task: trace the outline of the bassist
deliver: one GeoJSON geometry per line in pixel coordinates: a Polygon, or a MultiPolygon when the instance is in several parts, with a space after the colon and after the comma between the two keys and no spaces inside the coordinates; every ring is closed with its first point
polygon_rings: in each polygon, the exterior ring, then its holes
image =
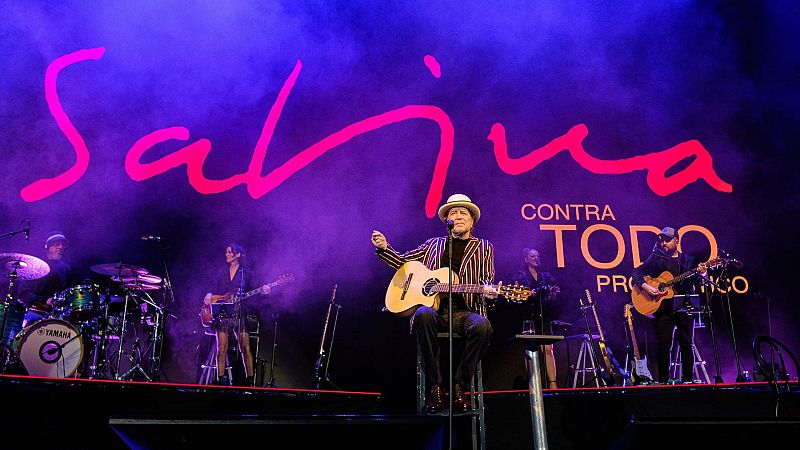
{"type": "MultiPolygon", "coordinates": [[[[234,335],[243,360],[247,385],[252,387],[254,378],[254,362],[250,344],[249,334],[244,320],[251,311],[248,301],[227,305],[213,317],[212,328],[216,332],[217,362],[217,384],[224,385],[230,385],[232,381],[228,379],[225,369],[230,335],[234,335]]],[[[252,289],[252,270],[244,268],[244,247],[231,242],[226,248],[225,254],[227,266],[218,272],[214,280],[214,292],[208,292],[203,300],[205,305],[218,303],[224,304],[235,300],[235,294],[246,292],[252,289]]],[[[263,286],[262,295],[267,295],[269,291],[269,286],[263,286]]]]}
{"type": "MultiPolygon", "coordinates": [[[[685,305],[676,298],[664,298],[654,315],[657,344],[657,355],[658,379],[660,383],[673,383],[678,381],[669,378],[670,356],[670,349],[672,342],[673,328],[680,347],[681,363],[681,381],[685,383],[693,383],[694,357],[692,346],[692,331],[694,322],[685,305]]],[[[633,284],[655,300],[662,294],[657,287],[647,283],[645,276],[656,278],[666,271],[674,277],[696,268],[702,277],[706,272],[705,263],[697,264],[694,258],[679,252],[679,236],[673,227],[665,227],[660,232],[653,251],[643,263],[632,272],[633,284]]],[[[692,294],[698,289],[696,276],[673,285],[675,294],[692,294]]]]}

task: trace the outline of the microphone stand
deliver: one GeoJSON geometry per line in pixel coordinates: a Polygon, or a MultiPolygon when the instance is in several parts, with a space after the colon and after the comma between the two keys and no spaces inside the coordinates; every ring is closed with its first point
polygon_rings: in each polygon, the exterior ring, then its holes
{"type": "Polygon", "coordinates": [[[270,368],[269,379],[265,386],[265,387],[276,388],[277,386],[274,376],[275,361],[277,345],[277,341],[278,319],[279,316],[277,312],[273,314],[274,324],[273,342],[272,349],[272,354],[270,364],[270,368]]]}
{"type": "MultiPolygon", "coordinates": [[[[737,370],[736,382],[747,382],[752,381],[749,376],[743,373],[742,369],[740,356],[738,350],[730,301],[730,291],[732,287],[728,281],[727,288],[724,293],[725,302],[724,303],[730,325],[732,343],[737,370]]],[[[725,279],[727,267],[724,267],[718,279],[725,279]]],[[[720,298],[723,298],[722,290],[720,290],[720,298]]]]}
{"type": "Polygon", "coordinates": [[[165,307],[168,302],[171,305],[175,303],[175,297],[164,253],[164,246],[161,240],[156,241],[158,249],[160,263],[164,276],[164,293],[161,308],[156,309],[157,318],[153,337],[154,345],[152,356],[151,373],[151,379],[155,381],[160,381],[160,364],[163,348],[163,336],[167,318],[164,312],[165,307]]]}
{"type": "MultiPolygon", "coordinates": [[[[741,268],[742,263],[734,258],[725,250],[719,249],[719,252],[724,256],[726,261],[720,274],[718,280],[726,279],[727,288],[724,293],[726,307],[730,323],[731,337],[737,369],[737,382],[749,382],[753,380],[742,370],[741,361],[736,340],[735,332],[730,299],[730,292],[733,286],[727,276],[728,262],[733,263],[737,268],[741,268]]],[[[720,289],[721,296],[722,298],[722,292],[720,289]]]]}
{"type": "MultiPolygon", "coordinates": [[[[242,347],[242,343],[240,342],[242,331],[245,331],[247,326],[244,319],[243,310],[242,297],[246,291],[245,271],[244,262],[245,255],[243,253],[239,259],[240,284],[236,311],[237,323],[234,333],[236,335],[238,356],[241,358],[244,365],[245,378],[247,378],[247,364],[245,360],[245,356],[241,351],[242,347]]],[[[233,380],[230,381],[233,385],[233,380]]]]}
{"type": "Polygon", "coordinates": [[[448,373],[449,387],[448,414],[449,448],[453,449],[453,437],[454,433],[453,426],[453,338],[453,280],[452,253],[452,230],[455,224],[451,221],[447,221],[448,232],[447,243],[448,265],[448,334],[449,345],[448,347],[449,365],[448,373]]]}
{"type": "Polygon", "coordinates": [[[699,276],[702,282],[705,287],[706,305],[710,327],[712,346],[714,357],[716,374],[714,377],[715,384],[719,384],[724,382],[721,373],[720,363],[718,353],[717,342],[715,332],[715,328],[712,311],[711,289],[710,286],[714,286],[718,289],[720,289],[719,285],[716,284],[707,277],[699,276]]]}

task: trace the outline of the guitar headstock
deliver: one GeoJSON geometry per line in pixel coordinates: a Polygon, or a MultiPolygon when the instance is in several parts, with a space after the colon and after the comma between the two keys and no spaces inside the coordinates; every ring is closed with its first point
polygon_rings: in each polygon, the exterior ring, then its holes
{"type": "Polygon", "coordinates": [[[276,282],[278,286],[282,286],[286,284],[291,283],[295,281],[295,276],[291,273],[286,273],[288,274],[283,274],[279,276],[276,280],[276,282]]]}
{"type": "Polygon", "coordinates": [[[593,301],[592,303],[591,295],[589,289],[585,289],[586,297],[587,297],[587,301],[588,305],[592,305],[593,301]]]}
{"type": "Polygon", "coordinates": [[[502,284],[498,286],[498,294],[502,296],[508,300],[514,302],[522,302],[528,299],[531,295],[531,290],[529,287],[517,284],[511,285],[502,285],[502,284]]]}
{"type": "Polygon", "coordinates": [[[632,314],[631,310],[632,304],[628,303],[627,302],[624,306],[624,318],[628,319],[632,318],[632,314]]]}

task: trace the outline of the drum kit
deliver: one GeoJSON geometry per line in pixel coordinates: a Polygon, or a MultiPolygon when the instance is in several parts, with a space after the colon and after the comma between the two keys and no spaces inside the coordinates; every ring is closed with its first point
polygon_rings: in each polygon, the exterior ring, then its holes
{"type": "Polygon", "coordinates": [[[92,272],[109,278],[102,286],[90,281],[70,287],[54,294],[45,305],[35,304],[27,307],[14,296],[20,281],[35,280],[46,276],[50,271],[50,266],[40,258],[20,253],[0,253],[0,274],[8,279],[8,292],[0,304],[0,373],[23,374],[46,377],[75,377],[101,379],[152,381],[154,372],[158,370],[165,311],[153,298],[150,293],[163,288],[163,280],[144,268],[122,263],[110,263],[91,266],[92,272]]]}

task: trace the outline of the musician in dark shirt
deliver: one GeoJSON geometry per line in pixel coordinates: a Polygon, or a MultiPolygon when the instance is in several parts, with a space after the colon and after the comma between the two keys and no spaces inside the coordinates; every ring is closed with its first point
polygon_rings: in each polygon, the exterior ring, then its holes
{"type": "MultiPolygon", "coordinates": [[[[497,290],[488,284],[494,280],[494,246],[487,240],[473,237],[474,224],[480,219],[480,209],[464,194],[456,194],[449,197],[446,203],[439,208],[438,215],[442,222],[448,223],[452,240],[452,266],[446,249],[448,238],[443,236],[429,239],[417,248],[405,253],[397,253],[388,243],[384,235],[378,231],[372,231],[371,241],[379,258],[392,268],[397,269],[408,261],[421,261],[428,269],[435,270],[444,267],[452,267],[460,283],[484,285],[482,293],[453,294],[453,331],[466,337],[461,359],[454,375],[453,398],[454,409],[461,411],[472,408],[469,399],[465,393],[476,371],[477,365],[488,349],[493,328],[486,314],[487,309],[484,298],[497,298],[497,290]]],[[[412,318],[412,325],[422,356],[426,378],[431,386],[425,409],[429,414],[445,409],[441,384],[443,380],[440,368],[440,348],[436,333],[448,326],[448,305],[445,295],[441,305],[436,309],[425,306],[418,307],[412,318]]]]}
{"type": "Polygon", "coordinates": [[[70,266],[63,259],[64,255],[69,243],[64,233],[60,231],[53,231],[47,234],[44,244],[45,252],[45,260],[50,268],[49,273],[41,278],[21,282],[19,290],[19,300],[31,311],[38,311],[45,315],[49,315],[53,310],[54,297],[67,288],[70,274],[70,266]]]}
{"type": "MultiPolygon", "coordinates": [[[[681,365],[681,381],[685,383],[693,383],[694,355],[692,347],[692,334],[694,322],[687,307],[683,302],[683,297],[676,298],[663,299],[654,315],[657,344],[658,379],[660,383],[677,382],[669,378],[670,354],[674,329],[680,347],[681,365]]],[[[633,283],[655,299],[659,297],[659,290],[646,282],[645,276],[657,278],[664,272],[668,272],[674,277],[696,268],[700,275],[705,277],[706,269],[705,263],[697,264],[693,258],[680,252],[678,248],[679,238],[675,229],[671,227],[665,227],[661,231],[653,251],[643,263],[632,272],[633,283]]],[[[676,294],[692,294],[698,290],[696,278],[690,278],[672,286],[676,294]]]]}
{"type": "MultiPolygon", "coordinates": [[[[550,327],[550,321],[556,317],[557,310],[555,302],[560,289],[552,275],[548,272],[541,270],[541,261],[539,251],[533,248],[524,248],[523,253],[523,269],[515,274],[511,279],[511,283],[526,286],[531,289],[531,295],[520,307],[522,320],[533,320],[536,334],[552,334],[550,327]]],[[[546,387],[551,388],[557,388],[556,368],[554,354],[552,345],[544,345],[541,352],[545,358],[546,387]]]]}
{"type": "MultiPolygon", "coordinates": [[[[253,271],[244,268],[244,250],[240,245],[231,243],[226,248],[225,256],[228,267],[220,271],[215,278],[214,291],[207,293],[203,301],[207,305],[218,303],[226,304],[222,311],[213,318],[212,327],[216,333],[217,357],[217,384],[224,385],[230,385],[232,381],[227,376],[226,369],[229,335],[233,334],[236,338],[239,349],[241,353],[244,366],[247,385],[252,387],[254,378],[254,362],[250,345],[249,334],[245,321],[247,315],[252,309],[247,299],[239,303],[235,294],[243,294],[252,290],[253,283],[253,271]]],[[[267,295],[271,289],[265,284],[261,289],[261,295],[267,295]]]]}

